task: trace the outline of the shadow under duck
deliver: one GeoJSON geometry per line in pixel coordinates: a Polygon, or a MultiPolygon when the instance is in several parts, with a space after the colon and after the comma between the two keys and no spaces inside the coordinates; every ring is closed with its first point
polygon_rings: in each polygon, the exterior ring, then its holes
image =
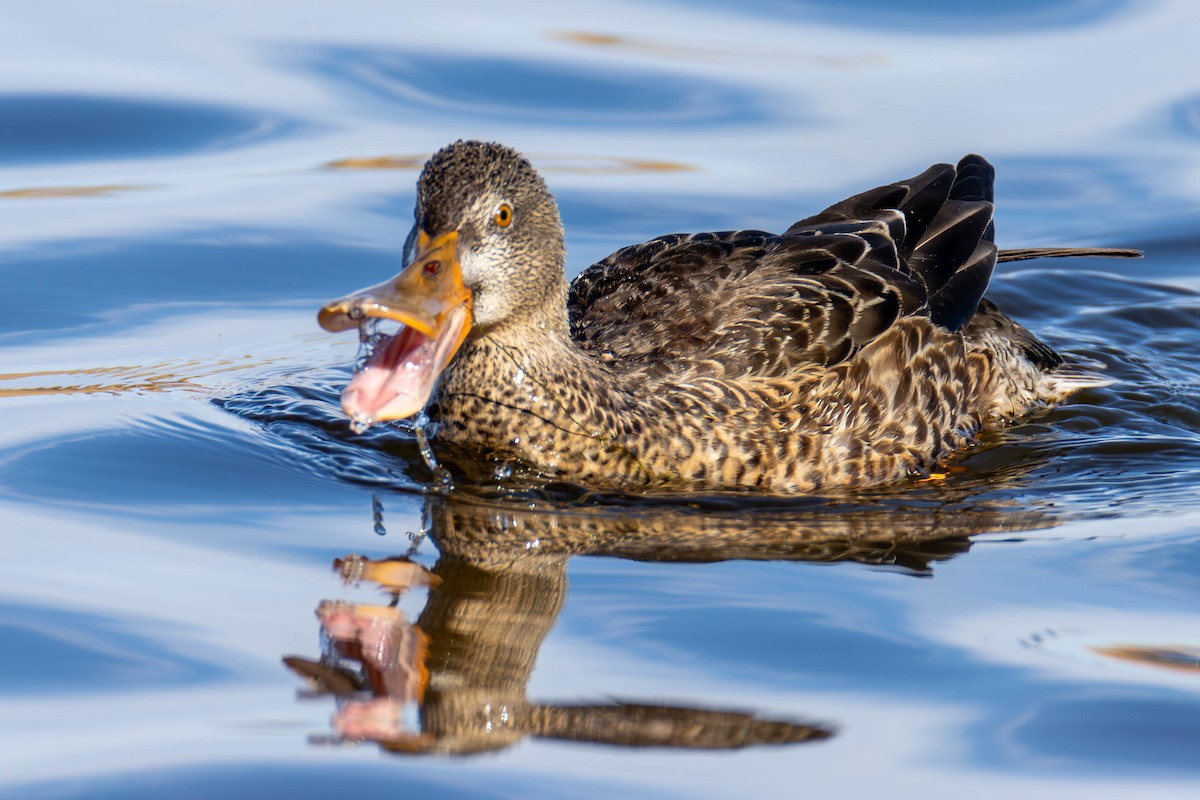
{"type": "Polygon", "coordinates": [[[619,250],[567,283],[563,228],[555,200],[532,165],[516,151],[498,144],[459,141],[437,152],[418,178],[415,224],[405,246],[406,268],[395,278],[325,305],[318,320],[330,332],[361,327],[370,353],[343,395],[343,410],[359,425],[411,417],[425,409],[438,441],[489,460],[522,463],[543,475],[591,487],[636,491],[755,490],[782,494],[871,486],[927,474],[938,460],[969,444],[978,433],[1106,381],[1069,363],[983,297],[996,261],[1080,255],[1137,256],[1137,251],[1088,248],[1051,248],[998,251],[993,239],[993,167],[977,154],[851,197],[776,234],[756,230],[667,235],[619,250]],[[401,323],[391,336],[374,332],[378,318],[401,323]]]}

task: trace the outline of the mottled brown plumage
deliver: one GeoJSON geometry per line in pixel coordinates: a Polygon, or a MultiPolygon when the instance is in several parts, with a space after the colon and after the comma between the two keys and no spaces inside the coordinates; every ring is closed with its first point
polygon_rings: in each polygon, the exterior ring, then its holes
{"type": "MultiPolygon", "coordinates": [[[[471,292],[474,325],[442,375],[427,409],[439,441],[490,460],[528,464],[541,474],[581,484],[630,491],[749,490],[790,493],[875,485],[926,474],[937,460],[969,444],[978,433],[1095,383],[982,297],[999,254],[992,240],[992,167],[978,155],[930,168],[920,175],[849,198],[776,234],[757,231],[670,235],[622,249],[586,270],[567,288],[562,231],[555,202],[538,175],[518,153],[501,145],[459,141],[433,156],[419,179],[414,240],[456,241],[463,285],[471,292]],[[501,207],[512,208],[511,222],[499,223],[501,207]]],[[[1047,255],[1134,255],[1129,251],[1058,249],[1013,251],[1012,260],[1047,255]]],[[[357,300],[329,305],[323,315],[372,314],[375,306],[357,300]]]]}

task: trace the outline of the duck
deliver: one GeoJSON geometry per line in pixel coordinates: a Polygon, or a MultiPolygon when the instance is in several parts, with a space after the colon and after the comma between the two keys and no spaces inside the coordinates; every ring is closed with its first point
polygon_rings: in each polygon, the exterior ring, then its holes
{"type": "Polygon", "coordinates": [[[324,305],[317,321],[328,332],[358,329],[366,352],[340,400],[355,427],[413,418],[432,446],[455,462],[469,460],[585,488],[635,494],[744,491],[783,495],[863,489],[928,477],[987,432],[1107,381],[1093,370],[1069,361],[983,297],[997,262],[1049,257],[1141,255],[1135,250],[1069,247],[998,250],[994,234],[994,168],[977,154],[853,196],[774,234],[756,229],[665,235],[620,249],[567,281],[563,223],[554,196],[527,157],[503,144],[458,140],[433,154],[418,177],[413,227],[404,244],[404,267],[397,276],[324,305]]]}

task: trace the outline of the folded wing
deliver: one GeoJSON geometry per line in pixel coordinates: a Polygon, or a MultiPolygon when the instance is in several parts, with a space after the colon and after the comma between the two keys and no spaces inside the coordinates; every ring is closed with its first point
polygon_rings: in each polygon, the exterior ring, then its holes
{"type": "Polygon", "coordinates": [[[828,366],[843,361],[889,329],[899,318],[920,315],[949,330],[959,330],[977,310],[997,259],[992,226],[992,167],[980,156],[967,156],[957,166],[935,165],[914,178],[863,192],[799,222],[780,235],[751,231],[669,235],[622,249],[583,272],[572,284],[569,305],[572,335],[588,352],[618,368],[650,374],[683,373],[730,377],[752,375],[780,378],[808,365],[828,366]]]}

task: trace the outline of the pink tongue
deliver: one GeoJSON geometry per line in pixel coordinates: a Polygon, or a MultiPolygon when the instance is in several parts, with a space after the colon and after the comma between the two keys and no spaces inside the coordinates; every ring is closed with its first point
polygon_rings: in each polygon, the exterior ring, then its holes
{"type": "Polygon", "coordinates": [[[407,418],[424,408],[438,376],[433,364],[434,341],[415,330],[406,326],[377,350],[364,369],[357,373],[342,394],[343,410],[353,421],[364,423],[407,418]]]}

